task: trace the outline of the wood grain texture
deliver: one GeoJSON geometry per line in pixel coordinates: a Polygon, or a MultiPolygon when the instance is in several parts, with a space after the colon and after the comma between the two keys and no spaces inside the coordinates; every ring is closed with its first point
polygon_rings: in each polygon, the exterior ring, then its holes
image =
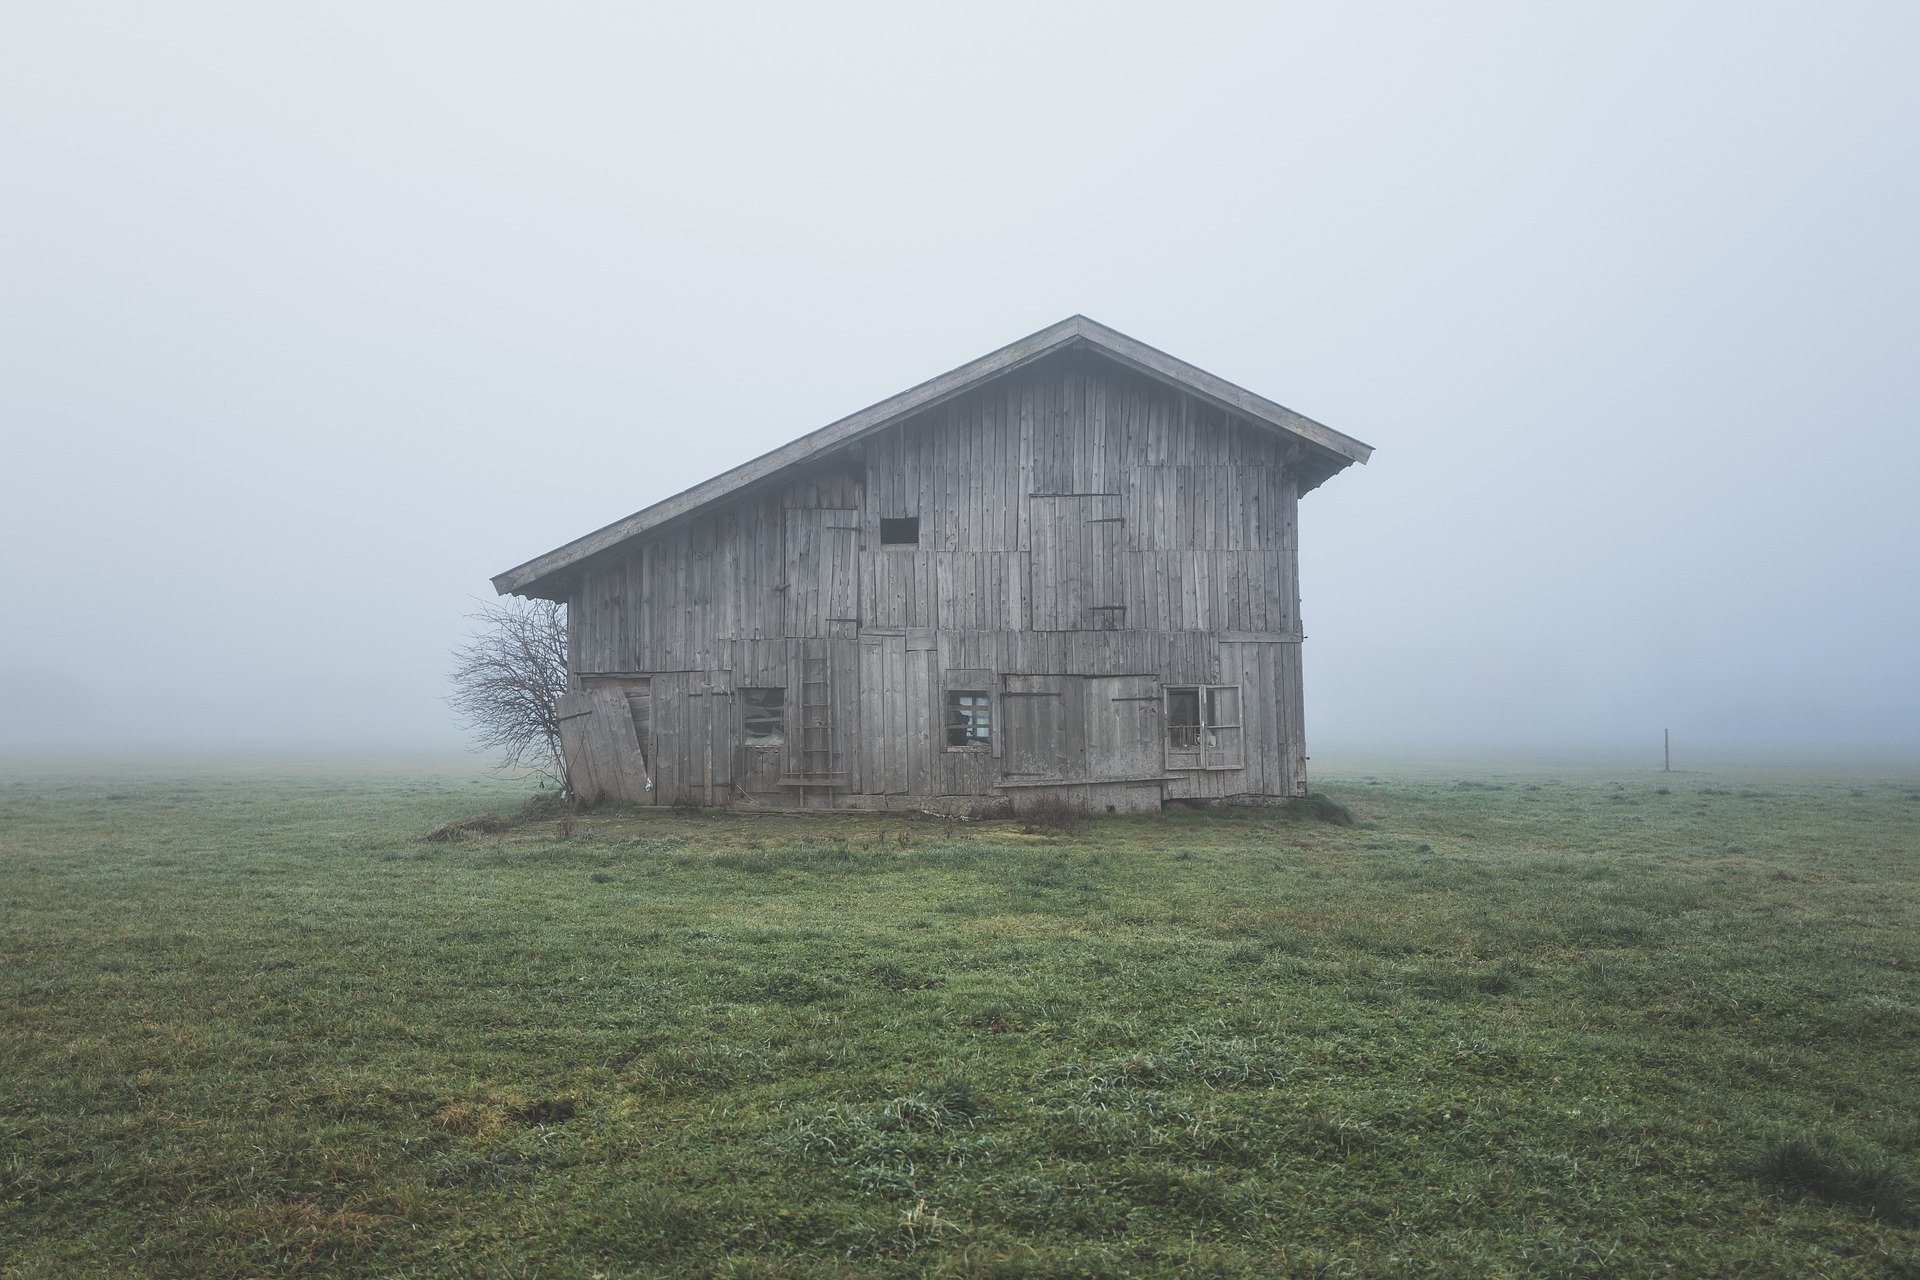
{"type": "MultiPolygon", "coordinates": [[[[558,598],[568,592],[571,569],[657,529],[765,484],[782,482],[787,473],[916,415],[925,416],[954,398],[985,388],[1012,372],[1063,352],[1088,352],[1132,370],[1191,401],[1255,426],[1301,450],[1296,471],[1308,490],[1352,463],[1368,461],[1372,447],[1088,318],[1075,315],[808,434],[696,486],[494,577],[497,592],[558,598]]],[[[1069,381],[1046,403],[1048,413],[1080,418],[1092,424],[1096,454],[1105,425],[1106,401],[1089,408],[1082,385],[1069,381]]],[[[1085,438],[1054,435],[1047,441],[1061,452],[1047,455],[1045,465],[1074,469],[1085,464],[1085,438]]],[[[956,513],[970,512],[961,494],[957,497],[956,513]]]]}

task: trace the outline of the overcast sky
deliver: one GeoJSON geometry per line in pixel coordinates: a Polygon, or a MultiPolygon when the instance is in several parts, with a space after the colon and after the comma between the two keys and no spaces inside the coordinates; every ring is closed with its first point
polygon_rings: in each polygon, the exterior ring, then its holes
{"type": "Polygon", "coordinates": [[[1602,744],[1722,741],[1856,748],[1920,743],[1920,330],[1919,5],[1830,3],[802,6],[86,4],[9,5],[0,64],[0,740],[417,743],[446,739],[445,654],[492,575],[802,433],[1076,311],[1080,311],[1377,446],[1302,504],[1309,738],[1317,744],[1602,744]]]}

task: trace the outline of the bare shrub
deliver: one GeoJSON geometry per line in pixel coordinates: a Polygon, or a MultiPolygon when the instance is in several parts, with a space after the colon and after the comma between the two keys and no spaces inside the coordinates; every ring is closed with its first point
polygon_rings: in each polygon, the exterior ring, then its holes
{"type": "Polygon", "coordinates": [[[1086,805],[1059,792],[1046,792],[1031,799],[1019,807],[1018,813],[1031,831],[1047,833],[1068,833],[1078,830],[1091,815],[1086,805]]]}
{"type": "Polygon", "coordinates": [[[557,706],[568,685],[565,606],[552,601],[508,599],[487,604],[468,618],[472,625],[466,642],[454,650],[453,688],[446,702],[483,748],[502,752],[501,770],[565,788],[557,706]]]}
{"type": "Polygon", "coordinates": [[[552,819],[566,821],[571,815],[580,811],[581,807],[578,802],[557,792],[543,790],[528,798],[523,804],[520,811],[522,818],[532,821],[552,819]]]}

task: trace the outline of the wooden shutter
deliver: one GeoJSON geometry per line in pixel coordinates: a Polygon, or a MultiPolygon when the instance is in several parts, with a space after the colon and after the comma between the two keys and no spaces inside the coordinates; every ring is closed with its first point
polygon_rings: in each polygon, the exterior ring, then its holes
{"type": "Polygon", "coordinates": [[[816,637],[847,633],[858,621],[858,512],[850,509],[805,508],[786,511],[786,560],[784,576],[784,635],[791,637],[816,637]]]}
{"type": "Polygon", "coordinates": [[[1036,495],[1029,497],[1029,595],[1033,631],[1056,631],[1091,629],[1114,630],[1124,626],[1121,556],[1124,535],[1118,494],[1070,494],[1066,495],[1036,495]]]}

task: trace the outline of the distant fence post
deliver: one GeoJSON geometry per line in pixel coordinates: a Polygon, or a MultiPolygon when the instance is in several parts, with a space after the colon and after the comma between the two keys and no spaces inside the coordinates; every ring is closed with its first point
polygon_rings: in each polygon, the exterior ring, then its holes
{"type": "Polygon", "coordinates": [[[1670,737],[1670,729],[1663,729],[1663,772],[1671,772],[1670,737]]]}

